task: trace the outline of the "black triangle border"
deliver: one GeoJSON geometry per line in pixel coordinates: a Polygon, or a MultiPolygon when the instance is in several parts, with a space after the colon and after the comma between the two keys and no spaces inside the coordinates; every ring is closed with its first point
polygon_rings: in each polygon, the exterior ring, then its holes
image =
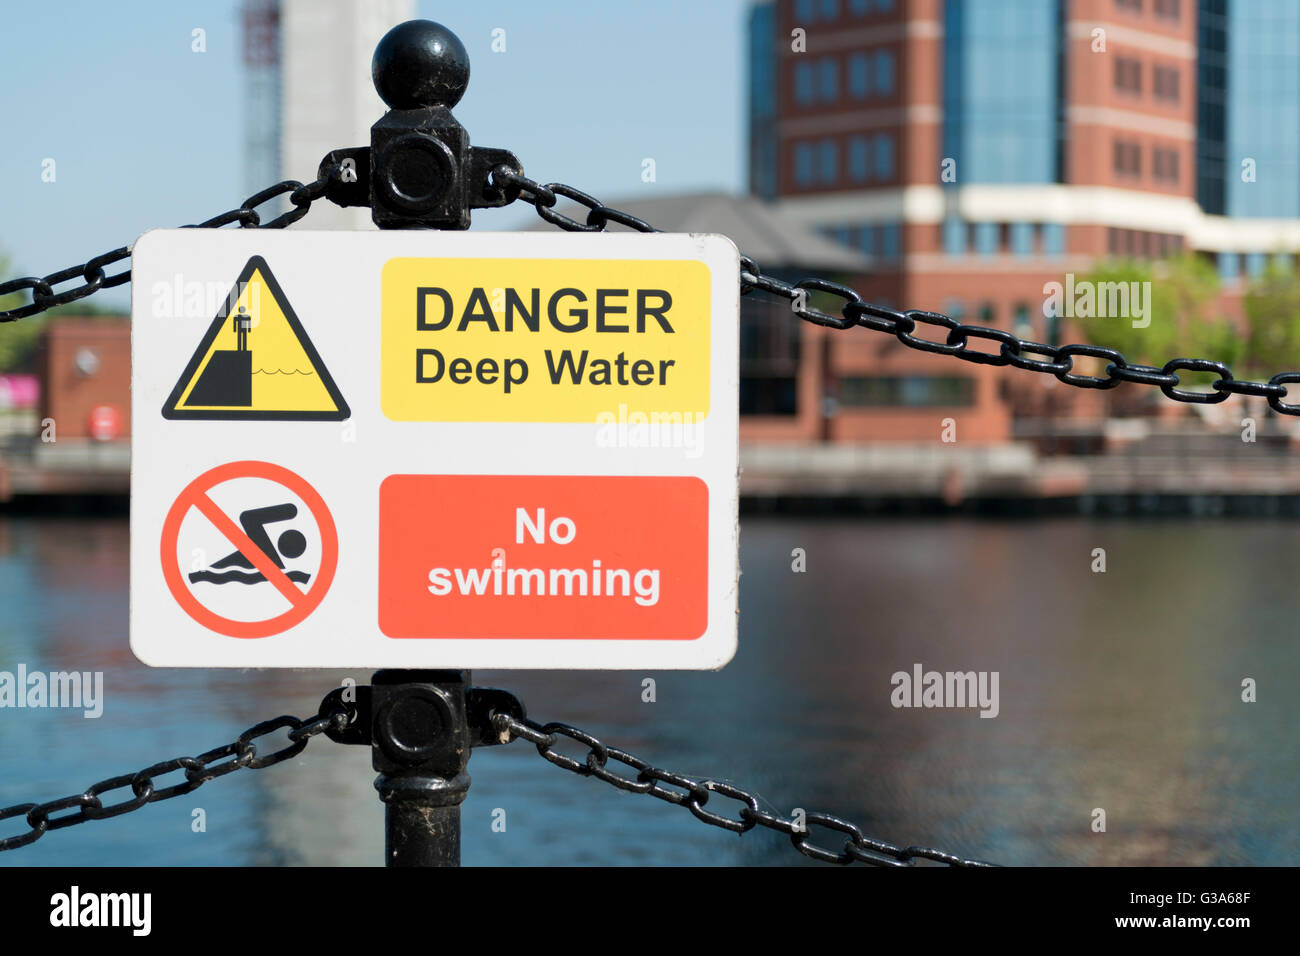
{"type": "Polygon", "coordinates": [[[286,421],[341,421],[350,418],[350,409],[265,260],[260,256],[253,256],[248,261],[219,312],[180,377],[162,409],[162,416],[169,420],[263,420],[286,421]],[[336,406],[335,411],[307,411],[215,410],[181,409],[179,403],[186,386],[197,372],[198,367],[230,315],[230,311],[238,297],[237,292],[260,269],[270,292],[336,406]]]}

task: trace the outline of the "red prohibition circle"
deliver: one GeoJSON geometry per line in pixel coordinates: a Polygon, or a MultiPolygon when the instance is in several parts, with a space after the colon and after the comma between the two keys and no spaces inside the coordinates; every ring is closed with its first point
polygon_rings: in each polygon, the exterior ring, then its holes
{"type": "MultiPolygon", "coordinates": [[[[182,490],[165,518],[161,538],[161,561],[165,580],[174,599],[195,621],[212,631],[236,638],[261,638],[278,634],[300,623],[320,604],[329,588],[337,568],[338,544],[336,527],[324,500],[308,482],[287,468],[261,461],[241,461],[218,466],[200,475],[182,490]],[[302,592],[259,552],[248,559],[268,565],[257,569],[291,602],[291,609],[265,621],[238,621],[216,614],[201,603],[185,583],[176,555],[182,521],[191,508],[195,508],[230,538],[225,528],[213,520],[213,512],[223,517],[227,525],[234,525],[213,503],[206,492],[225,481],[244,477],[260,478],[276,482],[296,494],[308,507],[320,531],[322,546],[321,563],[314,581],[306,592],[302,592]]],[[[241,537],[243,532],[231,527],[241,537]]]]}

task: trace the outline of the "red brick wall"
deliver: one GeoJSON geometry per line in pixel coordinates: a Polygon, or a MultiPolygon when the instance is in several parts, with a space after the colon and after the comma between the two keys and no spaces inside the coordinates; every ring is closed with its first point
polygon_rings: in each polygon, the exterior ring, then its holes
{"type": "Polygon", "coordinates": [[[58,440],[89,438],[89,418],[91,409],[98,405],[110,405],[118,410],[121,420],[120,438],[130,437],[130,321],[124,318],[54,319],[44,333],[38,350],[37,369],[41,382],[41,419],[54,419],[58,440]],[[86,374],[78,368],[77,355],[84,349],[98,361],[94,374],[86,374]]]}

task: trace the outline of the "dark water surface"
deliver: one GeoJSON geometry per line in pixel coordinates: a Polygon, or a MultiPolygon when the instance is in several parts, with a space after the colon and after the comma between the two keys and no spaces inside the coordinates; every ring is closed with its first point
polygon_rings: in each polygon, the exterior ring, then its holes
{"type": "MultiPolygon", "coordinates": [[[[538,719],[569,721],[668,769],[731,781],[762,793],[771,807],[828,811],[856,821],[871,835],[1013,864],[1295,864],[1299,861],[1300,526],[1293,522],[1194,520],[1141,522],[1070,519],[1023,522],[746,517],[742,523],[741,640],[737,658],[721,673],[475,673],[476,683],[510,686],[538,719]],[[940,671],[998,671],[1000,713],[989,720],[968,709],[895,709],[890,676],[918,664],[940,671]],[[1241,702],[1241,680],[1258,681],[1258,703],[1241,702]],[[790,571],[793,548],[806,549],[807,574],[790,571]],[[1106,810],[1106,833],[1091,832],[1094,807],[1106,810]],[[642,703],[642,680],[656,680],[657,702],[642,703]],[[1106,573],[1090,571],[1095,548],[1106,550],[1106,573]]],[[[127,645],[128,530],[126,520],[2,518],[0,530],[0,670],[103,670],[106,706],[99,720],[71,710],[0,709],[0,806],[65,796],[104,778],[228,742],[250,724],[285,712],[305,717],[345,675],[365,683],[367,672],[151,670],[136,662],[127,645]]],[[[194,793],[123,816],[51,833],[29,847],[0,855],[0,865],[380,864],[383,821],[366,750],[319,740],[293,762],[213,780],[194,793]],[[192,832],[194,809],[204,810],[207,832],[192,832]]],[[[787,864],[805,862],[775,833],[732,834],[697,823],[688,811],[565,773],[520,743],[476,752],[469,768],[475,782],[464,808],[464,860],[469,864],[787,864]],[[491,829],[496,809],[505,810],[505,833],[491,829]]],[[[22,830],[5,820],[0,837],[22,830]]]]}

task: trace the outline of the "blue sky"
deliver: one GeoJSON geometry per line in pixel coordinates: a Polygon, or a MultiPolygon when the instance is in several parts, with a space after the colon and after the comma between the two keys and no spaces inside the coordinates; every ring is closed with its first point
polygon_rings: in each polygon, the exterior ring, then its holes
{"type": "MultiPolygon", "coordinates": [[[[243,114],[237,0],[176,3],[163,0],[45,0],[6,6],[4,55],[0,57],[0,111],[5,146],[0,151],[0,253],[9,255],[9,274],[47,274],[130,241],[148,228],[193,222],[237,206],[246,198],[242,170],[243,114]],[[192,28],[206,30],[207,53],[190,52],[192,28]],[[42,183],[42,162],[55,159],[56,182],[42,183]]],[[[455,112],[477,144],[513,149],[530,175],[542,181],[563,181],[603,198],[744,187],[745,0],[563,0],[557,3],[497,0],[490,3],[418,3],[419,15],[442,22],[458,33],[471,55],[470,89],[455,112]],[[506,29],[507,53],[490,52],[491,30],[506,29]],[[657,183],[641,183],[641,160],[656,160],[657,183]]],[[[513,229],[530,217],[515,209],[477,214],[476,228],[513,229]]],[[[100,294],[90,301],[127,308],[126,287],[100,294]]],[[[315,170],[285,170],[288,178],[310,178],[315,170]]]]}

